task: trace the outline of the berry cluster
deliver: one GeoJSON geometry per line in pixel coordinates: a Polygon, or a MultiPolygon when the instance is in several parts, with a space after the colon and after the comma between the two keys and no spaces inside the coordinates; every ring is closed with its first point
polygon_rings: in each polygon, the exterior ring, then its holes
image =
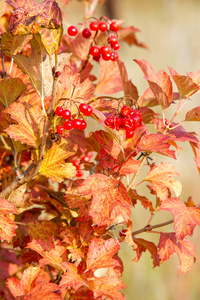
{"type": "MultiPolygon", "coordinates": [[[[56,129],[57,133],[60,135],[62,135],[63,134],[65,130],[78,129],[82,130],[86,129],[87,125],[86,121],[83,119],[76,118],[72,119],[71,116],[71,111],[67,109],[65,109],[61,106],[57,106],[55,113],[57,116],[61,117],[65,120],[66,120],[63,126],[62,125],[58,125],[56,129]]],[[[82,115],[89,116],[92,114],[92,107],[88,105],[85,103],[81,103],[79,106],[79,116],[81,111],[82,115]]]]}
{"type": "MultiPolygon", "coordinates": [[[[97,20],[94,21],[90,22],[89,27],[90,28],[84,28],[82,32],[82,36],[85,38],[89,38],[92,36],[92,32],[93,32],[97,33],[98,31],[103,32],[107,32],[108,34],[107,43],[108,44],[101,47],[94,45],[91,46],[89,50],[90,55],[92,55],[94,60],[98,61],[101,57],[106,61],[110,60],[114,61],[119,57],[117,52],[114,51],[117,51],[120,47],[120,45],[116,33],[119,29],[120,27],[118,22],[117,21],[113,21],[109,23],[105,21],[97,20]]],[[[70,26],[68,29],[68,34],[71,36],[76,36],[78,33],[78,29],[74,26],[70,26]]],[[[95,39],[94,42],[95,44],[95,39]]]]}
{"type": "Polygon", "coordinates": [[[126,133],[126,138],[132,138],[134,134],[135,129],[141,126],[142,118],[141,112],[139,110],[135,110],[131,108],[128,106],[123,106],[120,113],[116,115],[110,114],[106,120],[105,119],[105,124],[109,127],[116,130],[123,129],[125,129],[126,133]]]}
{"type": "Polygon", "coordinates": [[[76,177],[82,177],[83,175],[83,170],[81,170],[81,164],[86,162],[90,162],[91,158],[92,158],[93,154],[92,152],[88,152],[85,156],[84,154],[80,159],[74,158],[72,161],[73,166],[75,166],[77,172],[76,173],[76,177]]]}

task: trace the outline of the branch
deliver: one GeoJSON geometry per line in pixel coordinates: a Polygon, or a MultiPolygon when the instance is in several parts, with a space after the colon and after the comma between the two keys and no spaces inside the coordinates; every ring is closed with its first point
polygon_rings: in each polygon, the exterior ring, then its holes
{"type": "Polygon", "coordinates": [[[147,232],[151,231],[156,228],[162,227],[173,223],[174,221],[174,219],[171,219],[171,220],[161,223],[154,225],[147,225],[141,229],[134,232],[132,232],[132,237],[133,237],[138,234],[145,232],[147,232]]]}

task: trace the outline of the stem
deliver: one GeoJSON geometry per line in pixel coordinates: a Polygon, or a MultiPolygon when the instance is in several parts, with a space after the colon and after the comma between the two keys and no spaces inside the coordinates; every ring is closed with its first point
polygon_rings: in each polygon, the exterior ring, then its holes
{"type": "Polygon", "coordinates": [[[171,220],[161,223],[154,225],[147,225],[141,229],[134,232],[132,232],[132,237],[133,237],[138,234],[145,232],[149,232],[153,230],[151,229],[153,229],[165,226],[173,223],[174,221],[174,219],[171,219],[171,220]]]}
{"type": "Polygon", "coordinates": [[[140,167],[136,173],[134,175],[128,187],[127,188],[127,192],[132,188],[135,182],[136,178],[137,178],[142,166],[143,166],[145,160],[147,155],[144,155],[142,159],[140,167]]]}

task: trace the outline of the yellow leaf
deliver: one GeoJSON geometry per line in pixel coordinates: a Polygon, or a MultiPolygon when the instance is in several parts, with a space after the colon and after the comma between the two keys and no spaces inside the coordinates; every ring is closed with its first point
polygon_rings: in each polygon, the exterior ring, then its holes
{"type": "Polygon", "coordinates": [[[50,150],[47,152],[45,156],[40,169],[39,172],[43,175],[47,177],[52,179],[54,181],[60,182],[64,180],[66,178],[70,178],[76,175],[76,168],[74,167],[72,163],[65,163],[66,159],[71,156],[75,153],[74,146],[71,142],[70,142],[63,139],[62,140],[56,143],[54,143],[50,150]]]}

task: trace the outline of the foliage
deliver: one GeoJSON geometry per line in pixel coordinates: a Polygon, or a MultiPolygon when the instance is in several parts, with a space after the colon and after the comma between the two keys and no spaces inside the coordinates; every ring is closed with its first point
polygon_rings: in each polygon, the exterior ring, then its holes
{"type": "Polygon", "coordinates": [[[194,160],[200,172],[200,143],[194,132],[187,132],[181,124],[200,120],[200,107],[195,107],[185,113],[184,121],[175,123],[175,119],[191,96],[199,92],[200,84],[200,72],[191,72],[186,75],[180,75],[170,67],[169,74],[162,70],[156,73],[148,62],[143,60],[135,60],[144,74],[149,87],[140,98],[137,89],[128,76],[124,63],[120,60],[117,51],[122,40],[131,46],[147,47],[135,37],[138,29],[132,26],[124,28],[121,22],[103,17],[98,20],[91,18],[97,1],[86,2],[85,18],[79,29],[72,25],[68,29],[68,34],[63,34],[62,13],[57,3],[52,0],[45,0],[41,5],[33,1],[7,0],[7,4],[2,0],[0,24],[1,36],[0,124],[1,152],[0,232],[1,244],[0,252],[1,282],[0,287],[1,299],[73,299],[119,299],[126,299],[120,290],[126,288],[121,279],[123,271],[123,264],[118,254],[121,243],[128,243],[135,253],[134,261],[139,261],[141,254],[147,250],[151,253],[154,268],[169,259],[174,252],[181,261],[178,276],[189,271],[195,260],[195,247],[187,237],[192,235],[196,226],[200,225],[200,215],[199,204],[194,204],[191,197],[187,199],[181,199],[182,183],[174,177],[179,175],[171,163],[164,161],[164,156],[175,160],[182,150],[178,142],[189,142],[194,153],[194,160]],[[149,212],[149,219],[144,227],[138,230],[132,224],[132,208],[136,211],[138,202],[149,212]],[[161,212],[170,211],[174,217],[166,222],[152,225],[153,217],[161,212]],[[88,116],[101,125],[100,129],[86,134],[88,116]],[[144,232],[159,235],[159,244],[136,236],[144,232]],[[175,224],[173,232],[157,231],[171,223],[175,224]],[[163,156],[163,161],[159,164],[152,159],[152,152],[163,156]],[[138,194],[137,188],[143,184],[150,191],[143,195],[138,194]],[[99,78],[92,75],[93,64],[99,65],[99,78]],[[170,121],[166,117],[169,109],[173,104],[174,114],[170,121]],[[122,92],[122,97],[110,96],[117,92],[122,92]],[[154,109],[160,106],[162,114],[156,113],[154,109]],[[174,93],[172,79],[179,91],[174,93]],[[137,184],[138,176],[142,174],[142,180],[137,184]],[[143,172],[144,166],[149,169],[147,173],[143,172]]]}

